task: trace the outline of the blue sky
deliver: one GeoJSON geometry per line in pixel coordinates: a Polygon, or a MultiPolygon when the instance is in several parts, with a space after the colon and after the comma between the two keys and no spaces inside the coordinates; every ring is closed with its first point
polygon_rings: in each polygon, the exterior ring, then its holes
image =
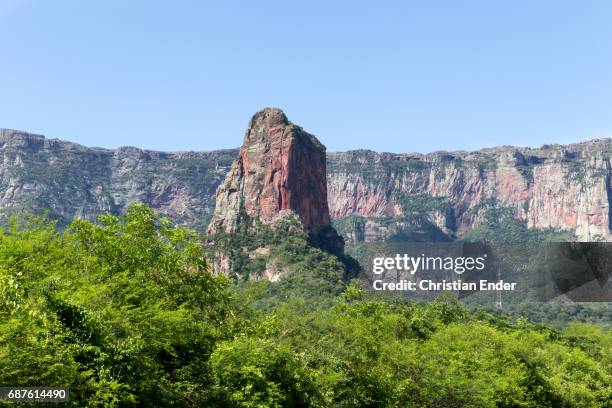
{"type": "Polygon", "coordinates": [[[112,147],[129,145],[160,150],[207,150],[240,146],[249,116],[264,106],[282,107],[291,120],[317,136],[331,151],[361,148],[396,152],[468,149],[507,144],[537,146],[546,143],[565,143],[612,135],[612,1],[396,1],[254,1],[92,1],[0,0],[0,127],[16,128],[94,146],[112,147]]]}

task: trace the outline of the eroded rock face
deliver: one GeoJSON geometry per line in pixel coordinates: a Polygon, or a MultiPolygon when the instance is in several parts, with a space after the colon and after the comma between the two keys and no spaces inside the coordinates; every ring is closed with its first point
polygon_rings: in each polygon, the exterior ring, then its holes
{"type": "Polygon", "coordinates": [[[514,217],[529,228],[571,232],[578,241],[611,241],[612,162],[611,158],[612,140],[604,139],[564,146],[554,145],[536,149],[507,147],[485,149],[475,152],[437,152],[429,154],[397,154],[362,151],[328,154],[328,186],[331,217],[335,219],[356,215],[367,217],[409,217],[413,214],[406,210],[405,199],[413,197],[424,197],[422,212],[432,222],[445,231],[452,230],[458,237],[482,224],[487,210],[491,208],[505,208],[511,211],[514,217]],[[428,201],[435,204],[435,200],[444,200],[446,207],[427,206],[428,201]]]}
{"type": "Polygon", "coordinates": [[[82,218],[94,220],[101,214],[108,212],[115,214],[123,213],[131,203],[143,202],[174,219],[177,223],[201,229],[206,228],[211,217],[214,203],[214,192],[223,179],[237,153],[237,149],[209,152],[160,152],[127,147],[115,149],[91,148],[73,143],[8,129],[0,129],[0,221],[13,214],[19,214],[25,211],[37,213],[48,211],[51,217],[59,220],[60,226],[65,226],[74,219],[82,218]]]}
{"type": "Polygon", "coordinates": [[[214,233],[222,230],[229,233],[234,232],[244,217],[250,217],[270,224],[281,212],[292,211],[297,215],[306,229],[315,230],[329,225],[330,221],[327,200],[325,147],[312,135],[290,122],[280,109],[267,108],[256,113],[249,123],[240,152],[221,186],[217,189],[215,210],[208,232],[214,233]]]}
{"type": "Polygon", "coordinates": [[[299,213],[305,225],[312,229],[329,222],[327,206],[332,220],[354,215],[366,217],[413,218],[403,205],[407,197],[426,197],[443,201],[449,205],[422,209],[424,214],[445,233],[460,236],[482,224],[487,207],[507,208],[528,228],[569,231],[580,241],[612,240],[610,210],[612,198],[612,139],[595,140],[565,146],[553,145],[534,149],[515,147],[491,148],[473,152],[447,152],[394,154],[359,151],[327,154],[327,193],[319,181],[326,170],[320,143],[297,126],[290,124],[280,110],[267,109],[255,116],[247,133],[245,149],[210,152],[182,152],[168,153],[129,148],[110,149],[90,148],[76,144],[17,131],[0,129],[0,221],[9,215],[27,211],[42,212],[47,210],[64,225],[76,218],[94,219],[102,212],[122,213],[131,202],[143,202],[171,217],[179,223],[202,230],[210,223],[216,199],[218,209],[213,229],[223,224],[233,228],[230,215],[240,213],[241,208],[267,221],[283,208],[299,213]],[[215,190],[229,172],[232,176],[225,181],[225,194],[215,197],[215,190]],[[253,182],[240,184],[245,171],[254,173],[253,182]],[[235,199],[238,191],[247,192],[246,199],[235,199]],[[280,153],[281,159],[272,159],[274,152],[280,153]],[[301,190],[295,186],[310,186],[301,190]]]}

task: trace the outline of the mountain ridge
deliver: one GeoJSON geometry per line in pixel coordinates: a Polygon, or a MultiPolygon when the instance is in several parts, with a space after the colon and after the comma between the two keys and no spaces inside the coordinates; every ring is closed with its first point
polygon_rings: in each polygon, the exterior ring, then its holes
{"type": "MultiPolygon", "coordinates": [[[[417,212],[449,236],[460,236],[484,223],[488,209],[495,207],[507,209],[528,228],[570,231],[580,240],[610,240],[610,203],[612,199],[612,138],[603,138],[563,145],[544,145],[538,148],[506,146],[484,148],[476,151],[440,151],[428,153],[380,153],[365,149],[327,153],[328,202],[332,218],[336,220],[351,216],[367,217],[372,229],[383,229],[376,219],[381,217],[410,218],[417,212]]],[[[224,149],[205,152],[189,151],[166,152],[125,146],[114,149],[94,147],[16,130],[0,129],[0,150],[3,154],[0,166],[0,218],[25,210],[42,211],[46,209],[64,225],[76,218],[93,218],[102,212],[121,213],[130,202],[142,201],[182,224],[204,230],[210,219],[214,206],[214,194],[238,153],[239,149],[224,149]]],[[[377,237],[371,233],[362,236],[377,237]]],[[[384,234],[374,239],[384,239],[384,234]]]]}
{"type": "MultiPolygon", "coordinates": [[[[485,147],[475,150],[436,150],[428,152],[405,151],[401,152],[380,151],[364,148],[344,150],[345,151],[327,151],[327,155],[362,152],[375,153],[381,155],[414,156],[427,156],[441,154],[455,154],[457,155],[475,153],[488,153],[505,150],[535,151],[542,151],[553,148],[574,148],[592,144],[612,144],[612,137],[608,137],[594,138],[566,144],[552,143],[543,144],[538,147],[534,147],[515,145],[504,145],[485,147]]],[[[54,137],[48,137],[43,134],[17,129],[0,127],[0,140],[18,138],[23,136],[40,139],[46,141],[65,144],[83,148],[90,150],[111,151],[126,149],[136,149],[144,152],[153,153],[171,154],[202,153],[238,152],[241,147],[216,149],[208,150],[195,150],[191,149],[183,150],[174,150],[168,151],[164,150],[143,148],[133,145],[122,145],[115,147],[90,146],[82,143],[71,141],[67,139],[54,137]]]]}

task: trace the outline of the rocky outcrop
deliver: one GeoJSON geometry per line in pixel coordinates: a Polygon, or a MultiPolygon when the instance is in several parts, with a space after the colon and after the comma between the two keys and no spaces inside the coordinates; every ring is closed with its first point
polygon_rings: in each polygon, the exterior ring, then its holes
{"type": "Polygon", "coordinates": [[[212,234],[221,230],[228,232],[235,232],[243,217],[249,217],[268,223],[272,222],[280,213],[290,211],[297,214],[305,228],[312,230],[319,229],[330,224],[329,211],[327,201],[325,147],[312,135],[290,122],[280,109],[268,108],[256,113],[249,123],[242,147],[225,180],[217,190],[215,211],[208,232],[212,234]]]}
{"type": "Polygon", "coordinates": [[[482,224],[487,210],[491,208],[504,208],[510,210],[515,218],[529,228],[558,230],[572,232],[577,240],[587,241],[612,240],[610,220],[611,162],[612,140],[604,139],[565,146],[553,145],[536,149],[508,147],[485,149],[475,152],[439,152],[428,154],[394,154],[363,151],[328,154],[328,179],[329,203],[332,218],[338,219],[354,215],[369,217],[407,217],[415,213],[424,214],[442,230],[451,230],[459,236],[482,224]],[[422,208],[414,208],[414,197],[422,208]]]}
{"type": "Polygon", "coordinates": [[[331,225],[327,200],[325,147],[312,135],[290,122],[280,109],[267,108],[256,113],[249,122],[242,146],[224,181],[217,190],[215,210],[205,240],[205,249],[211,256],[213,271],[218,274],[231,275],[238,279],[264,279],[275,281],[301,268],[289,260],[303,259],[304,254],[293,253],[283,244],[290,241],[297,244],[298,252],[305,251],[311,254],[310,262],[325,256],[341,262],[337,266],[344,265],[338,270],[343,276],[353,270],[353,260],[344,255],[344,241],[331,225]]]}
{"type": "Polygon", "coordinates": [[[610,211],[612,184],[612,139],[604,139],[563,146],[551,145],[534,149],[510,147],[491,148],[473,152],[449,152],[392,154],[361,151],[327,154],[326,170],[318,142],[300,128],[289,123],[280,111],[264,110],[254,118],[245,139],[251,140],[252,147],[240,153],[240,162],[229,168],[240,151],[230,150],[204,153],[188,152],[164,153],[126,147],[113,150],[92,148],[17,131],[0,130],[0,218],[27,210],[38,212],[47,210],[64,225],[75,218],[93,219],[102,212],[120,213],[132,202],[141,201],[172,217],[176,222],[203,230],[211,219],[216,199],[224,202],[214,225],[224,225],[231,211],[258,211],[257,216],[266,221],[279,209],[290,209],[300,216],[305,225],[315,228],[328,222],[326,204],[332,219],[338,221],[352,215],[368,218],[352,236],[380,240],[407,228],[416,215],[430,222],[447,236],[460,236],[485,222],[486,211],[491,208],[506,208],[527,228],[569,231],[582,241],[611,240],[610,211]],[[254,172],[251,185],[227,185],[221,197],[215,197],[215,191],[228,173],[254,172]],[[323,198],[326,190],[312,179],[320,179],[321,172],[327,173],[327,200],[323,198]],[[301,164],[288,168],[286,162],[296,151],[307,152],[291,161],[301,164]],[[249,198],[239,202],[231,196],[241,188],[249,198]],[[273,151],[285,159],[267,163],[273,151]],[[267,134],[275,143],[259,143],[267,134]],[[305,189],[295,189],[296,185],[311,186],[305,189]]]}
{"type": "Polygon", "coordinates": [[[46,211],[63,226],[76,218],[94,219],[104,212],[122,213],[130,203],[143,202],[172,218],[180,224],[203,229],[211,218],[216,188],[225,176],[238,150],[227,150],[211,152],[180,152],[168,153],[144,150],[131,147],[123,147],[116,149],[89,148],[76,144],[18,131],[2,129],[0,135],[0,219],[26,211],[41,213],[46,211]]]}

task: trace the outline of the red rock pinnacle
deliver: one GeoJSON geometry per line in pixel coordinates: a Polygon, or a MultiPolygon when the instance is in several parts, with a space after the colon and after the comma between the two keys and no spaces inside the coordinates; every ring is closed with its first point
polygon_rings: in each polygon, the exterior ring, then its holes
{"type": "Polygon", "coordinates": [[[327,198],[326,179],[326,164],[325,147],[312,135],[306,132],[302,128],[291,123],[280,109],[266,108],[256,113],[251,119],[240,151],[223,183],[217,189],[215,210],[208,232],[213,233],[223,230],[227,232],[234,232],[244,215],[266,222],[271,222],[282,212],[291,211],[298,215],[306,228],[312,230],[329,225],[330,221],[327,198]]]}

